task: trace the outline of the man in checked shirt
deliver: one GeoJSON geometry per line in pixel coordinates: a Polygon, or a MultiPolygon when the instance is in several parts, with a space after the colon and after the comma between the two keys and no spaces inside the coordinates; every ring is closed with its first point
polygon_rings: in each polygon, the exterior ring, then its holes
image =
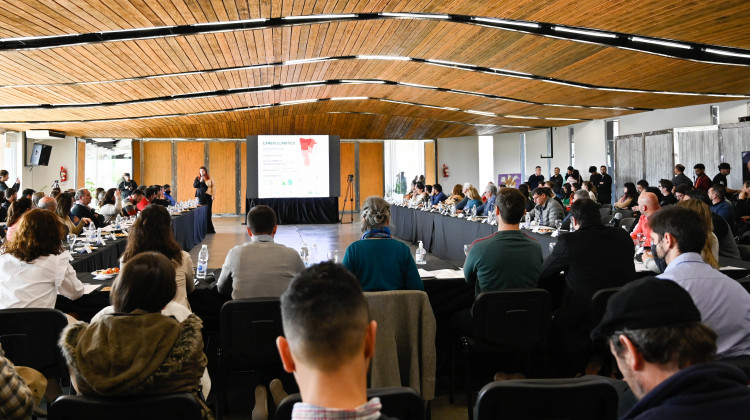
{"type": "Polygon", "coordinates": [[[10,420],[22,420],[30,418],[34,406],[34,402],[32,392],[21,377],[18,375],[12,362],[5,357],[1,347],[0,350],[0,418],[10,420]]]}

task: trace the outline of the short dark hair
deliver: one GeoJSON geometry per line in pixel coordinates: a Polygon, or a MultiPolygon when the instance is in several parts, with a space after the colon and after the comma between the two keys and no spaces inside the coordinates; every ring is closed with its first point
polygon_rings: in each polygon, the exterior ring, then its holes
{"type": "Polygon", "coordinates": [[[549,194],[547,192],[548,188],[544,187],[538,187],[533,190],[532,189],[531,195],[532,197],[536,195],[542,196],[540,195],[545,195],[549,196],[549,194]]]}
{"type": "Polygon", "coordinates": [[[26,197],[30,195],[32,195],[36,192],[35,190],[30,188],[27,188],[23,190],[21,195],[24,197],[26,197]]]}
{"type": "Polygon", "coordinates": [[[694,165],[693,169],[698,169],[705,170],[705,165],[701,163],[697,163],[699,164],[694,165]]]}
{"type": "Polygon", "coordinates": [[[425,184],[425,189],[427,193],[432,193],[433,187],[432,185],[427,184],[426,186],[425,184]]]}
{"type": "Polygon", "coordinates": [[[416,182],[415,187],[418,189],[424,189],[425,187],[424,183],[420,182],[422,181],[417,181],[419,182],[416,182]]]}
{"type": "Polygon", "coordinates": [[[640,179],[636,184],[636,185],[640,186],[644,189],[649,187],[649,182],[644,179],[640,179]]]}
{"type": "Polygon", "coordinates": [[[662,239],[666,233],[671,234],[677,242],[678,247],[681,253],[685,253],[692,252],[701,253],[707,239],[707,233],[699,214],[693,210],[679,206],[668,206],[657,211],[648,217],[648,222],[652,231],[662,239]]]}
{"type": "Polygon", "coordinates": [[[171,261],[161,254],[156,252],[142,252],[129,259],[114,282],[111,292],[110,299],[116,313],[129,313],[138,309],[151,313],[159,313],[176,295],[175,269],[171,261]]]}
{"type": "Polygon", "coordinates": [[[438,192],[438,193],[443,191],[443,189],[441,185],[439,184],[433,184],[433,186],[432,186],[435,191],[438,192]]]}
{"type": "Polygon", "coordinates": [[[660,186],[665,189],[671,192],[674,186],[673,182],[667,179],[660,179],[659,182],[660,186]]]}
{"type": "Polygon", "coordinates": [[[575,218],[576,222],[580,225],[587,225],[602,224],[599,210],[600,206],[592,200],[588,198],[583,199],[576,199],[574,203],[571,206],[571,217],[575,218]]]}
{"type": "Polygon", "coordinates": [[[151,187],[147,187],[144,192],[145,197],[148,199],[148,198],[157,194],[157,190],[151,187]]]}
{"type": "Polygon", "coordinates": [[[17,193],[17,190],[11,187],[12,188],[7,188],[5,191],[5,197],[7,198],[12,196],[17,193]]]}
{"type": "Polygon", "coordinates": [[[257,205],[248,212],[246,218],[246,223],[248,227],[253,235],[271,234],[277,223],[277,218],[274,210],[270,207],[266,205],[257,205]]]}
{"type": "Polygon", "coordinates": [[[675,167],[679,172],[684,172],[685,168],[685,166],[681,164],[676,164],[675,167]]]}
{"type": "Polygon", "coordinates": [[[167,189],[167,188],[171,188],[172,187],[168,184],[164,184],[162,187],[162,188],[167,189]]]}
{"type": "Polygon", "coordinates": [[[687,195],[692,199],[700,200],[701,201],[705,203],[710,207],[713,204],[708,196],[707,191],[704,190],[699,188],[694,188],[689,191],[686,195],[687,195]]]}
{"type": "Polygon", "coordinates": [[[368,305],[357,278],[342,265],[329,262],[325,262],[306,269],[293,278],[289,286],[280,298],[284,333],[288,341],[293,355],[323,371],[334,371],[341,363],[355,356],[360,349],[363,342],[370,319],[368,305]]]}
{"type": "Polygon", "coordinates": [[[588,170],[589,173],[592,173],[597,171],[597,168],[594,166],[590,166],[588,170]]]}
{"type": "Polygon", "coordinates": [[[714,193],[717,194],[719,200],[724,200],[726,196],[726,188],[724,185],[720,184],[715,184],[711,186],[711,189],[713,189],[714,193]]]}
{"type": "Polygon", "coordinates": [[[519,223],[524,214],[527,199],[521,191],[513,188],[502,188],[498,191],[495,203],[497,207],[501,218],[504,223],[514,225],[519,223]]]}
{"type": "Polygon", "coordinates": [[[541,166],[536,166],[535,169],[541,169],[541,166]]]}
{"type": "Polygon", "coordinates": [[[660,327],[619,331],[610,336],[609,340],[618,356],[622,357],[624,347],[619,340],[619,335],[625,335],[641,353],[647,362],[665,365],[670,364],[676,364],[680,370],[695,364],[711,361],[716,353],[716,342],[717,334],[711,329],[700,322],[689,322],[660,327]]]}
{"type": "Polygon", "coordinates": [[[731,169],[731,168],[730,164],[726,162],[723,162],[719,164],[718,167],[719,170],[726,169],[731,169]]]}
{"type": "Polygon", "coordinates": [[[144,192],[145,191],[141,188],[137,188],[131,192],[130,196],[137,195],[145,195],[144,192]]]}
{"type": "Polygon", "coordinates": [[[3,177],[10,174],[9,173],[8,171],[3,169],[4,170],[0,170],[0,177],[3,177]]]}
{"type": "Polygon", "coordinates": [[[689,195],[689,193],[693,190],[693,186],[689,184],[684,183],[679,185],[675,188],[675,193],[679,193],[685,195],[689,195]]]}

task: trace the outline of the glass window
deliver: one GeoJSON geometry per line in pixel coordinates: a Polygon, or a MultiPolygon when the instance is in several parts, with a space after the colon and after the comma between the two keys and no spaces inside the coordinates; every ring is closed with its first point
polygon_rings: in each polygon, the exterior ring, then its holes
{"type": "Polygon", "coordinates": [[[384,140],[384,161],[385,165],[384,172],[385,198],[400,201],[411,187],[411,181],[419,177],[424,175],[424,145],[426,141],[422,140],[384,140]]]}

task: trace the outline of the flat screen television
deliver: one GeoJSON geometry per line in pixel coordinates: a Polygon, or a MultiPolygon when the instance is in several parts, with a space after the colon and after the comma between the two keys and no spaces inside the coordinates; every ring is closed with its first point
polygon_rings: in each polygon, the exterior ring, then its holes
{"type": "Polygon", "coordinates": [[[31,160],[31,166],[48,166],[51,152],[52,146],[41,144],[34,144],[32,151],[31,160]]]}

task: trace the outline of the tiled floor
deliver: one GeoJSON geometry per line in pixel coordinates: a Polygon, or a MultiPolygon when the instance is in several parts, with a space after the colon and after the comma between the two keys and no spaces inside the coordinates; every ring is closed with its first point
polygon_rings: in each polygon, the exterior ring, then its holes
{"type": "MultiPolygon", "coordinates": [[[[305,242],[310,249],[315,244],[319,254],[319,258],[324,259],[328,250],[339,250],[339,259],[343,258],[344,252],[349,244],[361,237],[361,223],[352,224],[306,225],[279,225],[275,239],[276,242],[299,250],[305,242]]],[[[209,252],[209,269],[220,268],[230,248],[248,241],[246,226],[241,224],[245,218],[238,216],[232,217],[214,217],[213,222],[217,233],[207,236],[201,244],[207,244],[209,252]]],[[[445,380],[438,383],[438,395],[432,402],[432,420],[466,420],[468,417],[463,396],[458,394],[454,405],[448,403],[445,380]]],[[[228,418],[232,420],[249,418],[249,413],[232,413],[228,418]]],[[[193,262],[197,261],[198,254],[202,246],[198,245],[190,252],[193,262]]],[[[417,247],[410,245],[413,251],[417,247]]],[[[248,400],[253,397],[248,394],[248,400]]]]}

